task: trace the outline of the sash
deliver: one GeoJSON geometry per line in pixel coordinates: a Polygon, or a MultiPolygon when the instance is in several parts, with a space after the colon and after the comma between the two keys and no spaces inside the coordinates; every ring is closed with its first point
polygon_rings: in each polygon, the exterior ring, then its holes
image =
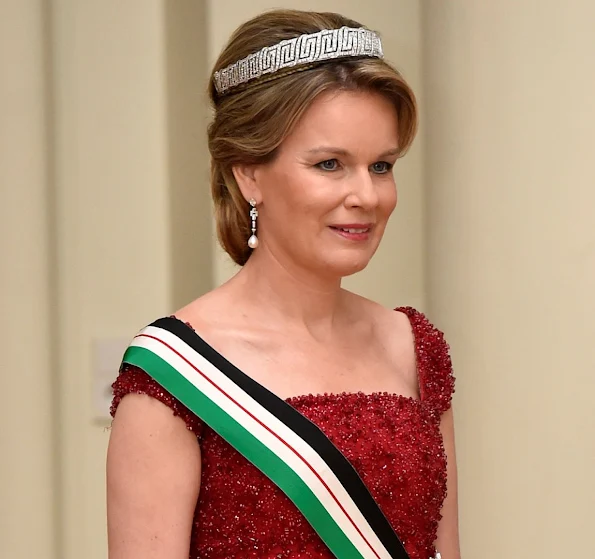
{"type": "Polygon", "coordinates": [[[217,352],[189,327],[174,316],[157,320],[137,334],[124,354],[123,362],[141,368],[223,438],[281,489],[300,511],[337,559],[408,559],[408,555],[395,532],[352,465],[319,428],[287,403],[238,369],[217,352]]]}

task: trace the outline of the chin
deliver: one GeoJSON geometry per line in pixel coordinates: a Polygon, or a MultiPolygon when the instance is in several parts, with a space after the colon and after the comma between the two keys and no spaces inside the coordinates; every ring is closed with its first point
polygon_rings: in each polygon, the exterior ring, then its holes
{"type": "Polygon", "coordinates": [[[358,258],[354,258],[352,254],[351,258],[343,257],[345,258],[339,258],[332,259],[326,258],[323,266],[326,271],[336,277],[342,278],[343,277],[347,277],[362,271],[366,268],[370,261],[370,257],[362,255],[358,258]]]}

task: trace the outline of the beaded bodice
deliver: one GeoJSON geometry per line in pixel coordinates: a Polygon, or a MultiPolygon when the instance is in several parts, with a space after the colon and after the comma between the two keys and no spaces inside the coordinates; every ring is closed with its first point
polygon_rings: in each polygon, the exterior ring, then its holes
{"type": "MultiPolygon", "coordinates": [[[[299,396],[286,400],[289,404],[321,428],[354,466],[406,547],[411,559],[429,559],[437,554],[434,546],[441,509],[446,493],[446,459],[439,427],[441,414],[450,406],[454,383],[448,348],[440,331],[433,327],[421,313],[405,307],[414,331],[421,396],[419,400],[386,393],[351,393],[299,396]]],[[[113,414],[122,397],[131,392],[147,394],[162,401],[181,417],[196,435],[201,447],[202,461],[201,488],[196,508],[191,541],[190,559],[300,558],[332,559],[332,555],[293,503],[267,478],[219,436],[139,369],[124,365],[114,385],[113,414]]]]}

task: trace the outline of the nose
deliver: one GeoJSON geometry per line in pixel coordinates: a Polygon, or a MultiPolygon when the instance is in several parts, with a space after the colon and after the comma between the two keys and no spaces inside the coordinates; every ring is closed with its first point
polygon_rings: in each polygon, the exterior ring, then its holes
{"type": "Polygon", "coordinates": [[[345,201],[345,205],[349,207],[359,207],[368,210],[373,209],[377,206],[379,201],[377,187],[368,169],[365,172],[359,173],[355,176],[353,176],[349,186],[349,193],[345,201]]]}

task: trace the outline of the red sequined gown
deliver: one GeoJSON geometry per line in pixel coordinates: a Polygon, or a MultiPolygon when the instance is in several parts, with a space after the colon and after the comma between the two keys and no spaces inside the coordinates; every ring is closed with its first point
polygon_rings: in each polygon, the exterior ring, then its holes
{"type": "MultiPolygon", "coordinates": [[[[288,399],[288,403],[321,428],[354,466],[404,544],[411,559],[429,559],[437,553],[434,547],[441,507],[446,494],[446,458],[439,429],[441,414],[449,408],[455,387],[448,347],[441,332],[428,322],[423,314],[410,308],[401,308],[409,317],[413,328],[421,396],[420,400],[386,393],[351,393],[299,396],[288,399]]],[[[130,366],[124,366],[114,384],[113,416],[121,399],[128,393],[145,393],[163,402],[185,421],[200,443],[202,455],[201,489],[196,507],[189,559],[299,559],[332,559],[332,555],[292,502],[267,478],[214,432],[142,371],[130,366]]]]}

